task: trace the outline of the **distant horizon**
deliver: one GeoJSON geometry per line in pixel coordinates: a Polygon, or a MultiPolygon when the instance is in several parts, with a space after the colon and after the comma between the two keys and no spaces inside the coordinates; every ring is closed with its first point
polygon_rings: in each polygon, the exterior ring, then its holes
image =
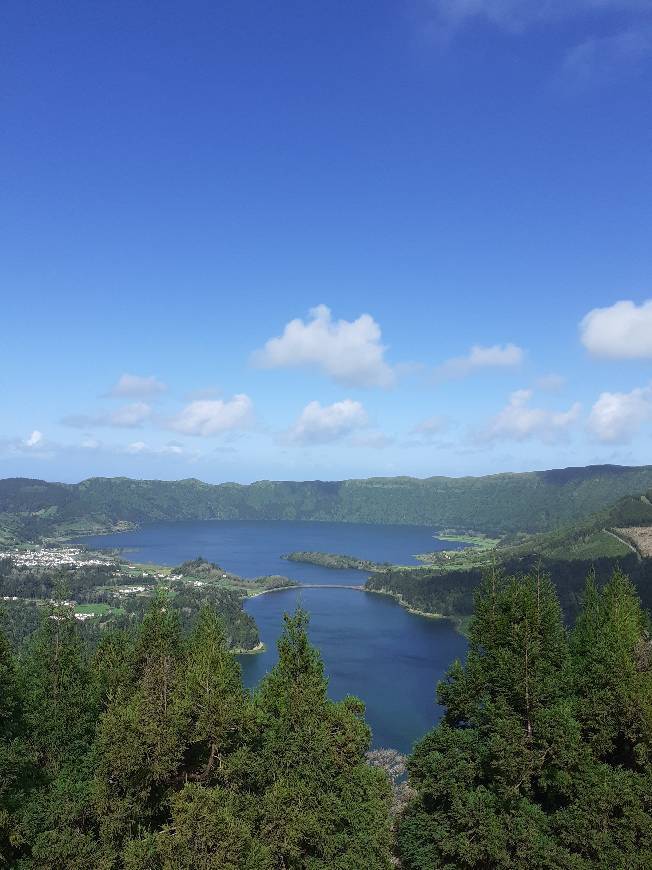
{"type": "Polygon", "coordinates": [[[136,477],[122,474],[114,475],[93,475],[75,480],[50,479],[23,475],[11,475],[0,478],[0,482],[10,480],[28,480],[54,484],[59,484],[75,486],[89,480],[127,480],[141,482],[160,482],[173,483],[193,481],[210,486],[230,485],[249,486],[259,483],[337,483],[375,479],[405,478],[415,480],[427,480],[437,478],[459,479],[466,478],[479,478],[509,475],[542,474],[551,472],[598,469],[602,468],[623,469],[651,468],[652,463],[630,465],[610,463],[594,463],[586,465],[561,466],[552,468],[540,468],[523,471],[506,470],[479,475],[465,474],[456,475],[448,474],[414,475],[404,474],[382,475],[371,475],[367,477],[332,478],[277,478],[263,477],[245,481],[229,479],[210,481],[191,476],[187,477],[164,478],[136,477]]]}

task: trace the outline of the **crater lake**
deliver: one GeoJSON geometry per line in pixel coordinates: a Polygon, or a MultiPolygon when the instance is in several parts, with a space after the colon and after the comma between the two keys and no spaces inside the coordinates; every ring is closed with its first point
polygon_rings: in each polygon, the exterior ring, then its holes
{"type": "MultiPolygon", "coordinates": [[[[265,594],[247,600],[244,605],[258,625],[265,652],[240,657],[245,685],[253,687],[276,662],[276,642],[282,629],[284,612],[292,612],[299,604],[310,613],[310,639],[320,650],[329,680],[329,694],[336,700],[353,693],[364,701],[375,747],[390,746],[405,752],[441,717],[435,698],[436,685],[455,658],[465,658],[467,643],[450,621],[411,614],[388,596],[345,588],[295,588],[265,594]]],[[[200,555],[245,578],[281,573],[303,584],[363,585],[367,573],[286,561],[280,556],[293,551],[314,551],[344,554],[379,562],[417,566],[416,554],[458,547],[456,543],[440,541],[433,530],[419,526],[287,521],[215,521],[154,522],[129,532],[80,538],[78,542],[95,549],[119,548],[130,561],[174,566],[200,555]]]]}

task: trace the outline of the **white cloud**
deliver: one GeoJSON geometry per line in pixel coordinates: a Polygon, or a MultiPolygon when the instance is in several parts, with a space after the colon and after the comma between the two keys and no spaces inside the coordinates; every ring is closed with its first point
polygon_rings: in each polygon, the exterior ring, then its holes
{"type": "Polygon", "coordinates": [[[444,432],[449,426],[449,422],[446,417],[438,415],[434,415],[420,421],[410,430],[410,434],[419,436],[424,440],[430,440],[444,432]]]}
{"type": "Polygon", "coordinates": [[[570,49],[565,56],[558,81],[565,86],[570,85],[574,90],[579,91],[594,83],[607,82],[613,79],[639,70],[652,52],[652,31],[636,27],[613,35],[600,37],[590,37],[570,49]]]}
{"type": "Polygon", "coordinates": [[[549,443],[553,443],[566,437],[570,428],[576,423],[580,415],[581,407],[577,402],[567,410],[562,412],[530,407],[529,403],[533,394],[531,390],[523,389],[511,394],[508,405],[494,417],[484,431],[479,434],[479,440],[490,441],[504,439],[522,441],[533,438],[549,443]]]}
{"type": "Polygon", "coordinates": [[[44,438],[43,433],[38,430],[33,430],[29,437],[25,441],[25,446],[29,448],[36,448],[43,445],[44,438]]]}
{"type": "Polygon", "coordinates": [[[435,379],[439,380],[465,377],[476,371],[488,368],[508,368],[517,366],[522,363],[524,356],[524,350],[516,345],[510,343],[503,345],[498,344],[490,346],[474,345],[465,356],[451,358],[435,369],[435,379]]]}
{"type": "Polygon", "coordinates": [[[123,427],[130,428],[139,426],[150,418],[151,414],[151,408],[147,403],[141,402],[136,402],[125,406],[112,413],[107,416],[106,424],[117,427],[123,427]]]}
{"type": "Polygon", "coordinates": [[[381,344],[381,330],[376,321],[368,314],[363,314],[354,321],[333,320],[330,309],[323,304],[310,309],[310,319],[306,322],[298,318],[287,323],[281,336],[269,339],[263,348],[255,352],[252,359],[254,364],[264,368],[315,367],[339,383],[351,386],[372,387],[390,387],[396,382],[396,374],[384,358],[386,347],[381,344]]]}
{"type": "Polygon", "coordinates": [[[134,402],[123,406],[112,412],[108,412],[95,415],[80,414],[67,416],[61,421],[65,425],[82,429],[94,426],[124,428],[136,428],[151,419],[152,411],[151,406],[144,402],[134,402]]]}
{"type": "Polygon", "coordinates": [[[556,21],[599,12],[629,12],[636,16],[650,11],[652,7],[649,0],[541,0],[537,2],[533,0],[428,0],[428,8],[434,17],[435,22],[446,28],[454,30],[478,20],[483,20],[502,29],[512,32],[520,32],[530,27],[556,21]]]}
{"type": "Polygon", "coordinates": [[[581,341],[593,355],[617,359],[652,358],[652,298],[637,306],[633,301],[627,300],[620,301],[609,307],[592,309],[583,319],[580,324],[581,341]]]}
{"type": "Polygon", "coordinates": [[[536,385],[540,390],[548,392],[557,392],[566,384],[566,377],[553,373],[551,373],[540,377],[536,381],[536,385]]]}
{"type": "Polygon", "coordinates": [[[183,448],[179,445],[175,443],[170,443],[161,448],[161,452],[167,454],[176,455],[180,455],[184,452],[183,448]]]}
{"type": "Polygon", "coordinates": [[[97,456],[141,455],[182,457],[190,461],[197,459],[200,455],[197,451],[187,449],[177,442],[171,441],[160,446],[151,446],[143,440],[134,441],[128,444],[105,444],[90,435],[85,435],[79,443],[59,443],[51,441],[38,430],[34,430],[29,436],[0,439],[0,457],[29,456],[30,460],[47,460],[63,456],[77,456],[82,452],[87,454],[92,453],[97,456]]]}
{"type": "Polygon", "coordinates": [[[25,437],[16,437],[4,439],[0,439],[0,456],[9,456],[28,455],[33,458],[44,459],[48,459],[54,456],[59,447],[57,444],[47,439],[41,431],[35,429],[30,434],[25,437]]]}
{"type": "Polygon", "coordinates": [[[585,35],[566,51],[554,82],[564,90],[580,91],[590,85],[640,70],[652,55],[652,0],[530,0],[422,0],[422,6],[425,11],[425,30],[440,41],[448,42],[461,31],[478,23],[491,26],[513,35],[522,34],[532,29],[558,26],[560,21],[576,19],[584,24],[585,35]],[[609,23],[617,28],[615,32],[603,33],[609,23]],[[596,35],[599,26],[602,32],[596,35]]]}
{"type": "Polygon", "coordinates": [[[253,405],[251,400],[246,394],[237,394],[231,400],[209,399],[192,401],[173,418],[168,421],[167,427],[183,434],[202,436],[206,437],[216,435],[224,432],[248,428],[253,423],[253,405]]]}
{"type": "Polygon", "coordinates": [[[167,385],[153,376],[141,376],[132,374],[124,373],[113,386],[107,394],[112,397],[146,398],[155,396],[167,390],[167,385]]]}
{"type": "MultiPolygon", "coordinates": [[[[122,452],[132,455],[139,455],[141,454],[163,456],[167,455],[180,456],[188,453],[182,446],[174,442],[170,442],[164,445],[155,447],[149,445],[143,441],[135,441],[122,448],[122,452]]],[[[189,456],[196,457],[196,452],[192,452],[189,456]]]]}
{"type": "Polygon", "coordinates": [[[215,387],[207,387],[201,389],[193,390],[185,394],[184,399],[187,401],[191,401],[220,398],[222,391],[215,387]]]}
{"type": "Polygon", "coordinates": [[[125,447],[125,452],[131,454],[135,454],[142,453],[147,451],[147,446],[145,442],[141,441],[137,441],[130,444],[125,447]]]}
{"type": "Polygon", "coordinates": [[[364,428],[368,423],[368,416],[363,406],[360,402],[347,399],[327,406],[322,406],[320,402],[314,400],[305,406],[297,421],[287,434],[287,440],[297,443],[306,444],[315,444],[332,442],[351,434],[358,429],[364,428]]]}
{"type": "Polygon", "coordinates": [[[636,388],[627,393],[602,392],[590,411],[588,423],[589,429],[599,440],[609,443],[621,443],[629,441],[637,432],[642,424],[652,420],[652,385],[642,388],[636,388]]]}

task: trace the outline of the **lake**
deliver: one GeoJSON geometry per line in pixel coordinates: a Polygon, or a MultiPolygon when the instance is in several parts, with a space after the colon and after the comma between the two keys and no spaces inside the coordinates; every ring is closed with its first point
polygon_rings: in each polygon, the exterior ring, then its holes
{"type": "MultiPolygon", "coordinates": [[[[450,622],[411,614],[389,597],[347,589],[304,589],[282,590],[245,601],[245,609],[256,619],[266,650],[262,654],[241,657],[244,682],[253,687],[276,661],[276,641],[282,628],[283,613],[293,611],[299,602],[310,614],[309,636],[321,653],[329,680],[329,693],[335,700],[352,693],[365,700],[374,746],[391,746],[404,752],[439,719],[440,711],[435,702],[435,686],[455,658],[464,658],[467,643],[450,622]]],[[[174,565],[200,555],[245,578],[280,573],[306,584],[323,583],[343,585],[363,584],[367,574],[351,570],[338,570],[284,561],[280,555],[295,550],[333,552],[383,562],[408,565],[418,564],[415,554],[458,546],[437,540],[433,531],[427,527],[283,521],[194,521],[147,524],[135,531],[82,538],[79,542],[93,548],[121,548],[130,561],[174,565]]]]}

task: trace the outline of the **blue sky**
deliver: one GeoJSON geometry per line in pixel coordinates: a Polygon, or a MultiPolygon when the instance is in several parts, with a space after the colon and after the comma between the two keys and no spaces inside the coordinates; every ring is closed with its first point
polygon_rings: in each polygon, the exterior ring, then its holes
{"type": "Polygon", "coordinates": [[[54,3],[7,0],[0,9],[0,282],[2,296],[0,476],[24,475],[71,481],[97,475],[229,480],[331,478],[377,475],[480,474],[602,462],[649,463],[652,432],[652,3],[648,0],[412,0],[341,2],[54,3]]]}

